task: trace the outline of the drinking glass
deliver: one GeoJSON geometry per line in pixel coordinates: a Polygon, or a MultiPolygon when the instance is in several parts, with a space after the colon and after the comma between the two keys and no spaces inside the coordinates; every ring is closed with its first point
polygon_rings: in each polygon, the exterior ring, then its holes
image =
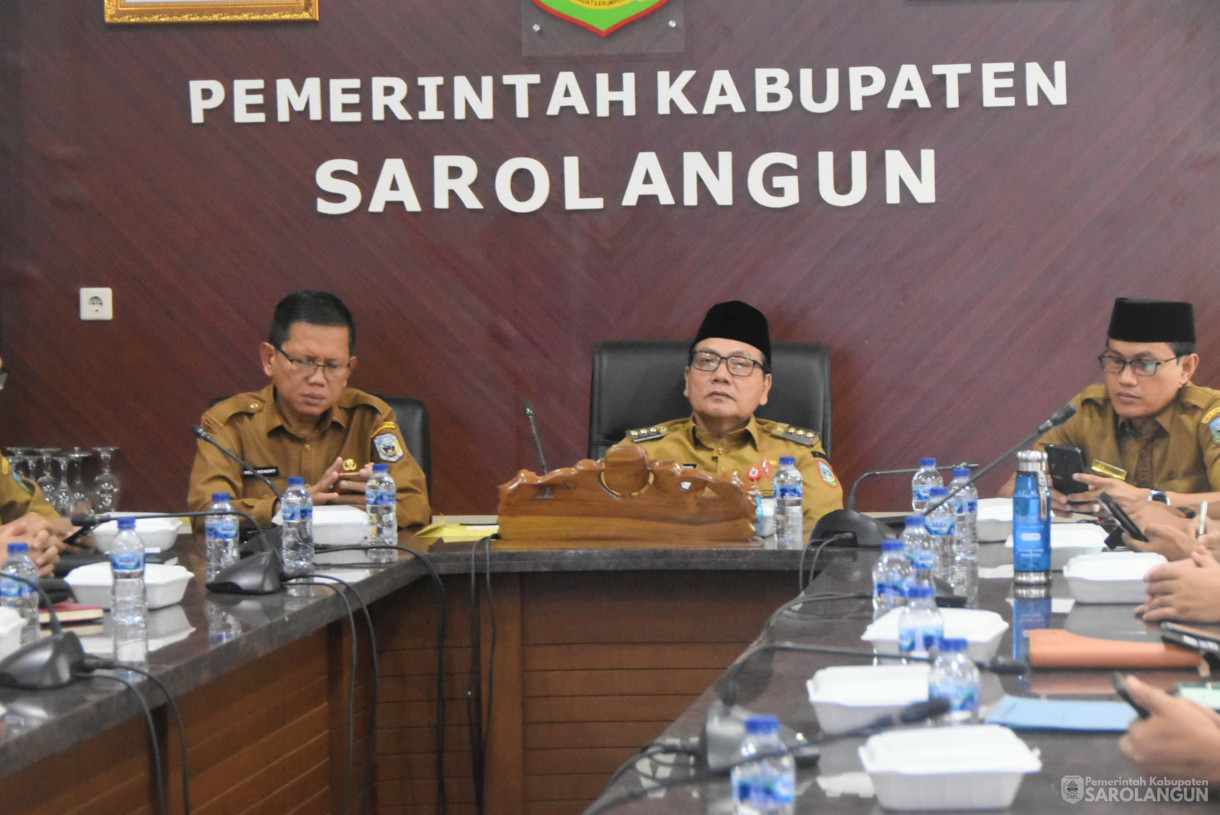
{"type": "Polygon", "coordinates": [[[35,448],[34,452],[37,454],[42,464],[42,474],[36,478],[36,482],[46,498],[51,502],[51,497],[56,488],[57,484],[52,471],[51,460],[54,455],[60,452],[59,448],[47,447],[49,448],[35,448]]]}
{"type": "Polygon", "coordinates": [[[59,470],[59,478],[47,495],[48,500],[60,515],[70,515],[70,509],[72,498],[72,490],[69,480],[69,467],[70,453],[60,452],[53,456],[59,470]]]}
{"type": "Polygon", "coordinates": [[[72,471],[70,493],[68,500],[69,514],[84,513],[91,513],[93,506],[92,494],[85,489],[83,481],[83,462],[93,456],[92,450],[75,447],[68,455],[72,471]]]}
{"type": "Polygon", "coordinates": [[[93,495],[95,511],[103,514],[113,512],[118,510],[121,491],[121,481],[113,472],[111,468],[111,460],[113,455],[118,452],[119,448],[114,446],[94,447],[98,454],[100,462],[99,467],[99,472],[93,483],[93,495]]]}

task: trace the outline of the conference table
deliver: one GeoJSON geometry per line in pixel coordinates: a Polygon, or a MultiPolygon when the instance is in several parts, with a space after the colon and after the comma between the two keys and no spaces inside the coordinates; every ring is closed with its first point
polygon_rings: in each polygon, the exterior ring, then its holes
{"type": "MultiPolygon", "coordinates": [[[[444,788],[449,813],[476,812],[472,744],[486,740],[485,811],[500,815],[580,812],[598,795],[614,767],[685,709],[749,643],[772,610],[796,592],[799,552],[766,550],[757,546],[602,548],[509,551],[441,540],[427,554],[445,592],[444,788]],[[482,724],[483,736],[472,735],[471,721],[482,724]]],[[[183,534],[172,551],[195,575],[181,603],[150,612],[147,668],[169,688],[182,712],[193,812],[310,813],[360,811],[366,776],[373,685],[368,635],[357,611],[357,664],[351,667],[352,629],[336,591],[316,585],[264,596],[215,595],[203,590],[203,537],[183,534]]],[[[42,692],[0,689],[0,813],[124,813],[157,811],[155,777],[144,714],[132,693],[115,681],[98,677],[42,692]]],[[[318,572],[347,580],[370,608],[379,652],[375,775],[368,810],[387,813],[435,812],[439,794],[435,743],[439,617],[436,587],[420,559],[405,554],[392,565],[318,563],[318,572]]],[[[182,740],[169,707],[155,686],[135,675],[130,678],[151,704],[168,812],[182,812],[182,740]]],[[[111,648],[109,629],[92,628],[82,638],[90,652],[111,648]]],[[[399,544],[425,552],[431,543],[403,533],[399,544]]]]}
{"type": "MultiPolygon", "coordinates": [[[[1181,812],[1182,802],[1150,800],[1149,779],[1117,748],[1120,734],[1021,729],[1017,735],[1041,755],[1042,771],[1024,777],[1010,811],[1022,813],[1072,812],[1181,812]],[[1078,786],[1133,788],[1134,792],[1092,792],[1089,800],[1068,802],[1063,787],[1070,776],[1079,776],[1078,786]]],[[[871,600],[867,596],[874,553],[862,551],[851,556],[831,555],[807,592],[820,597],[777,615],[773,623],[759,633],[756,644],[789,641],[808,645],[857,648],[867,645],[859,639],[872,619],[871,600]]],[[[752,711],[770,713],[807,738],[817,740],[820,732],[805,684],[822,667],[846,664],[870,665],[871,659],[771,650],[735,667],[737,703],[752,711]]],[[[606,810],[615,813],[733,813],[727,777],[661,789],[658,782],[673,783],[696,772],[698,766],[689,755],[661,755],[636,761],[596,803],[653,790],[645,797],[606,810]]],[[[815,766],[799,766],[797,812],[871,813],[884,811],[871,794],[859,794],[856,785],[864,769],[857,752],[864,739],[860,737],[825,744],[815,766]]],[[[1034,670],[1025,676],[982,674],[981,693],[984,709],[1007,695],[1056,699],[1116,700],[1108,670],[1034,670]]],[[[1160,629],[1135,618],[1132,605],[1074,605],[1068,614],[1053,613],[1050,626],[1086,636],[1142,642],[1158,642],[1160,629]]],[[[700,753],[700,734],[710,708],[719,701],[727,686],[723,676],[668,726],[647,740],[700,753]]],[[[1008,577],[978,580],[978,607],[998,612],[1011,624],[1000,643],[998,656],[1012,656],[1012,580],[1008,577]]],[[[1196,670],[1135,670],[1134,674],[1169,690],[1179,682],[1200,681],[1196,670]]],[[[998,544],[983,544],[980,555],[982,573],[1011,560],[1011,551],[998,544]]],[[[1058,606],[1071,595],[1061,573],[1054,573],[1051,593],[1058,606]]]]}

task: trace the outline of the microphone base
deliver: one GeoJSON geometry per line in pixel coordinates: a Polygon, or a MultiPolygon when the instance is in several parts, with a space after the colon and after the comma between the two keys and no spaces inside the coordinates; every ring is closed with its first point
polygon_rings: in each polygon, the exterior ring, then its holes
{"type": "Polygon", "coordinates": [[[811,535],[812,539],[824,539],[835,534],[848,533],[854,536],[856,547],[879,549],[883,540],[896,538],[891,529],[882,522],[854,510],[846,509],[839,509],[830,512],[818,520],[811,535]]]}
{"type": "Polygon", "coordinates": [[[235,594],[270,594],[277,593],[283,589],[282,577],[283,571],[283,564],[277,551],[266,551],[241,560],[220,571],[213,580],[206,583],[207,590],[214,593],[235,594]]]}
{"type": "Polygon", "coordinates": [[[86,655],[75,632],[64,632],[31,643],[19,649],[0,662],[0,686],[31,690],[49,689],[63,687],[71,683],[82,666],[86,655]]]}
{"type": "MultiPolygon", "coordinates": [[[[738,705],[729,706],[717,699],[709,708],[700,737],[700,760],[703,766],[713,770],[723,769],[740,759],[740,749],[746,735],[745,722],[757,713],[738,705]]],[[[789,727],[781,724],[781,739],[787,747],[806,747],[799,755],[798,763],[803,766],[816,763],[820,754],[807,747],[808,742],[789,727]]]]}

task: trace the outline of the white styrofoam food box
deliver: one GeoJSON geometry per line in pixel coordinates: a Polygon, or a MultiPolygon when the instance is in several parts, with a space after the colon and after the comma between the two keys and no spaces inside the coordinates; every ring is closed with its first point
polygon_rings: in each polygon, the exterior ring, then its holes
{"type": "MultiPolygon", "coordinates": [[[[114,517],[137,517],[136,530],[146,550],[165,551],[173,546],[180,532],[189,532],[189,526],[184,524],[177,518],[143,518],[139,512],[115,512],[109,514],[114,517]]],[[[96,548],[103,553],[109,553],[118,532],[117,521],[111,521],[95,527],[93,532],[96,548]]]]}
{"type": "MultiPolygon", "coordinates": [[[[1078,555],[1103,553],[1106,551],[1105,540],[1108,534],[1098,523],[1052,523],[1051,528],[1051,570],[1062,571],[1070,560],[1078,555]]],[[[1013,547],[1013,540],[1010,534],[1004,544],[1010,552],[1013,547]]]]}
{"type": "Polygon", "coordinates": [[[895,712],[909,704],[927,700],[929,666],[925,664],[905,665],[835,666],[820,670],[806,683],[809,697],[813,705],[822,731],[831,734],[844,732],[865,725],[877,717],[895,712]]]}
{"type": "MultiPolygon", "coordinates": [[[[144,576],[148,608],[154,609],[180,602],[188,584],[193,578],[192,572],[178,565],[146,563],[144,576]]],[[[69,572],[65,579],[69,583],[78,602],[87,605],[94,605],[107,609],[111,608],[113,576],[109,562],[98,562],[79,567],[69,572]]]]}
{"type": "Polygon", "coordinates": [[[7,607],[0,607],[0,659],[4,658],[20,648],[21,642],[21,633],[24,621],[20,613],[14,609],[7,607]]]}
{"type": "Polygon", "coordinates": [[[1024,775],[1041,771],[1040,757],[1007,728],[995,725],[960,725],[944,727],[921,727],[885,732],[871,737],[858,750],[860,758],[873,783],[879,803],[886,809],[906,811],[1005,809],[1011,805],[1024,775]]]}
{"type": "Polygon", "coordinates": [[[1106,552],[1101,554],[1081,555],[1071,559],[1064,568],[1064,576],[1067,580],[1072,595],[1078,603],[1111,603],[1115,604],[1142,603],[1146,598],[1146,586],[1143,576],[1153,567],[1167,562],[1166,558],[1158,553],[1144,552],[1106,552]]]}
{"type": "MultiPolygon", "coordinates": [[[[941,608],[940,612],[944,622],[944,636],[951,638],[965,638],[968,642],[967,654],[971,659],[984,660],[995,656],[1002,636],[1009,626],[999,614],[990,611],[958,608],[941,608]]],[[[898,620],[903,608],[891,610],[868,626],[861,638],[882,653],[898,655],[898,620]]]]}
{"type": "MultiPolygon", "coordinates": [[[[366,543],[368,528],[368,516],[365,510],[355,506],[334,504],[313,507],[313,522],[314,544],[319,545],[358,545],[366,543]]],[[[354,563],[365,562],[369,559],[366,549],[323,553],[317,553],[314,560],[319,563],[354,563]]],[[[282,516],[278,512],[272,520],[275,525],[282,525],[282,516]]]]}

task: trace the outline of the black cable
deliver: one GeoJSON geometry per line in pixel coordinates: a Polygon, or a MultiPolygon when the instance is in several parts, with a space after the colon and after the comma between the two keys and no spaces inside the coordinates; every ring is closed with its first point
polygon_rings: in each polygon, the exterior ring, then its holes
{"type": "Polygon", "coordinates": [[[158,805],[158,812],[162,815],[166,815],[167,811],[164,787],[162,762],[155,724],[152,717],[151,710],[146,700],[138,691],[133,683],[115,674],[98,674],[85,672],[76,674],[78,678],[86,679],[101,678],[111,679],[125,685],[137,699],[144,713],[154,761],[154,776],[158,805]]]}
{"type": "Polygon", "coordinates": [[[808,603],[825,601],[867,599],[871,597],[871,594],[862,592],[822,592],[811,594],[800,594],[780,606],[770,615],[761,628],[760,635],[765,634],[781,615],[797,607],[808,603]]]}
{"type": "MultiPolygon", "coordinates": [[[[816,574],[816,564],[823,548],[837,541],[842,541],[854,537],[854,533],[842,532],[830,535],[820,542],[815,551],[809,570],[809,582],[811,582],[816,574]]],[[[804,592],[807,587],[804,576],[804,564],[806,555],[813,544],[812,539],[807,545],[803,547],[798,565],[798,592],[804,592]]],[[[840,544],[831,548],[842,548],[856,551],[859,547],[840,544]]]]}
{"type": "Polygon", "coordinates": [[[161,678],[146,670],[128,663],[122,663],[112,660],[99,660],[97,667],[115,670],[126,670],[142,675],[157,685],[164,696],[170,708],[180,735],[180,751],[183,794],[184,815],[191,815],[189,759],[186,741],[186,732],[177,702],[161,678]]]}
{"type": "Polygon", "coordinates": [[[486,784],[486,778],[488,759],[486,754],[490,740],[493,716],[495,677],[495,662],[498,640],[498,624],[492,590],[491,565],[491,540],[490,536],[485,539],[485,568],[484,572],[488,607],[491,625],[491,636],[489,653],[487,701],[486,706],[485,727],[483,735],[484,753],[483,769],[484,775],[483,783],[486,784]]]}
{"type": "MultiPolygon", "coordinates": [[[[604,789],[609,789],[630,769],[634,768],[641,759],[649,759],[658,764],[663,764],[663,762],[657,762],[654,756],[667,754],[697,756],[700,752],[697,748],[671,744],[661,741],[653,741],[643,746],[630,758],[617,768],[606,782],[604,789]]],[[[644,776],[642,772],[636,769],[637,774],[644,776]]],[[[676,767],[676,763],[668,765],[676,767]]]]}
{"type": "Polygon", "coordinates": [[[374,783],[376,746],[377,715],[379,703],[379,660],[375,630],[367,604],[356,586],[331,575],[316,573],[312,577],[332,580],[342,585],[354,594],[365,619],[368,632],[370,647],[372,676],[370,694],[370,727],[368,737],[369,743],[367,754],[366,775],[361,807],[362,812],[368,812],[369,801],[374,783]]]}
{"type": "Polygon", "coordinates": [[[329,589],[339,597],[346,607],[352,645],[351,650],[351,658],[348,709],[348,754],[343,799],[343,811],[345,815],[349,810],[354,772],[354,761],[356,674],[358,666],[357,653],[357,635],[353,611],[349,600],[339,587],[311,579],[312,576],[285,580],[285,585],[313,585],[329,589]]]}
{"type": "Polygon", "coordinates": [[[471,746],[471,769],[477,815],[484,815],[485,808],[484,765],[486,754],[486,745],[483,739],[483,723],[481,645],[481,614],[479,600],[476,555],[479,541],[471,547],[469,589],[470,639],[472,649],[468,672],[466,696],[468,738],[471,746]]]}

